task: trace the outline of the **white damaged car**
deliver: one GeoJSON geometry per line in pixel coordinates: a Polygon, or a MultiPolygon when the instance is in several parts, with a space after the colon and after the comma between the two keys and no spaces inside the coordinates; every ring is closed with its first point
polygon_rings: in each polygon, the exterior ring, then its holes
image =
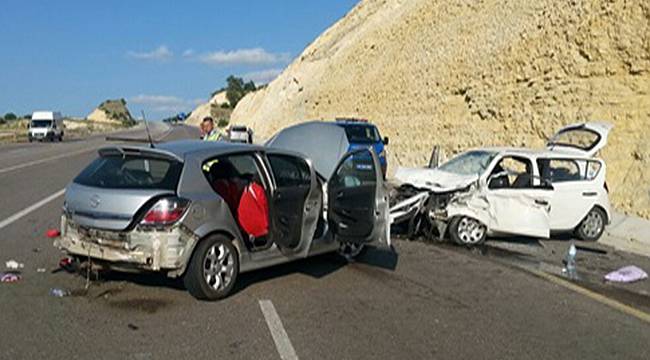
{"type": "Polygon", "coordinates": [[[407,223],[410,234],[421,233],[429,237],[439,239],[449,238],[454,242],[465,245],[476,245],[484,242],[488,235],[513,235],[548,238],[554,233],[573,233],[582,240],[595,241],[599,239],[611,218],[610,205],[606,181],[606,166],[604,161],[595,156],[606,144],[611,125],[607,123],[593,122],[571,125],[561,129],[547,144],[547,148],[538,150],[523,148],[484,148],[467,151],[457,156],[435,169],[399,168],[395,177],[402,193],[406,192],[410,195],[391,207],[391,219],[394,224],[407,223]]]}

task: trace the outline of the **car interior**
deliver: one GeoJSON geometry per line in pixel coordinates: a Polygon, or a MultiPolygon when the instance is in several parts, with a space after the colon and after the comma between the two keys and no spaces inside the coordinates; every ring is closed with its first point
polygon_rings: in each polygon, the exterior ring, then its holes
{"type": "Polygon", "coordinates": [[[524,189],[533,187],[533,170],[532,163],[527,159],[520,157],[506,156],[499,161],[490,174],[488,187],[491,189],[524,189]]]}
{"type": "Polygon", "coordinates": [[[215,192],[221,196],[228,205],[243,235],[247,238],[245,242],[250,250],[260,250],[270,247],[271,243],[269,236],[269,220],[268,189],[261,177],[255,159],[250,155],[231,155],[217,158],[208,162],[204,168],[204,172],[207,168],[206,176],[215,192]]]}

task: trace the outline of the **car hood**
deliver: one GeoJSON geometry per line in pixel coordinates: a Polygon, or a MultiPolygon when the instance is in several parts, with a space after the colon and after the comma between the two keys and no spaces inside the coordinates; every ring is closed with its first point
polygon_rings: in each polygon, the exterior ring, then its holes
{"type": "Polygon", "coordinates": [[[312,121],[285,128],[278,133],[266,143],[267,147],[293,151],[302,154],[311,160],[316,171],[326,179],[329,179],[334,171],[340,159],[347,153],[350,146],[343,128],[333,123],[317,121],[312,121]]]}
{"type": "Polygon", "coordinates": [[[425,189],[436,192],[447,192],[465,188],[478,179],[478,175],[464,175],[447,172],[438,169],[416,168],[411,168],[399,167],[396,172],[394,177],[399,185],[410,185],[419,188],[425,189]]]}

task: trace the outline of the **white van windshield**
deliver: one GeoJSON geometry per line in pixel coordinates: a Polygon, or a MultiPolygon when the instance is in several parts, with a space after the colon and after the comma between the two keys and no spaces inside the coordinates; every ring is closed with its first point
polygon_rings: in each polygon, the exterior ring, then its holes
{"type": "Polygon", "coordinates": [[[51,126],[52,121],[50,120],[32,120],[31,123],[31,127],[34,128],[47,128],[51,126]]]}

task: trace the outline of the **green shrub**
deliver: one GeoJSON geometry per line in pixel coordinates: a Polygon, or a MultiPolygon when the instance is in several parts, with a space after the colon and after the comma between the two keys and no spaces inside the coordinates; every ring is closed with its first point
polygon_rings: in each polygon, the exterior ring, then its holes
{"type": "Polygon", "coordinates": [[[226,127],[229,123],[229,119],[225,118],[220,118],[218,121],[217,126],[221,128],[222,128],[226,127]]]}
{"type": "Polygon", "coordinates": [[[4,115],[4,119],[8,121],[16,120],[17,118],[17,117],[14,113],[10,112],[4,115]]]}

